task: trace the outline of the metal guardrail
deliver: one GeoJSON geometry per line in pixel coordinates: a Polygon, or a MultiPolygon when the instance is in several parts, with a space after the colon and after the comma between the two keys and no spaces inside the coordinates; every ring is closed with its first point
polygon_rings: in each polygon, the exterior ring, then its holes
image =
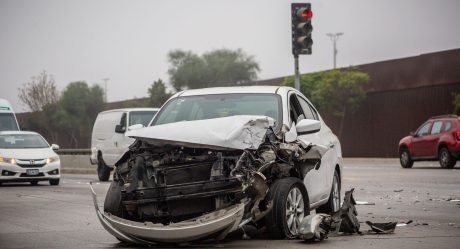
{"type": "Polygon", "coordinates": [[[60,149],[56,151],[55,152],[59,155],[90,155],[91,153],[91,149],[87,148],[89,149],[60,149]]]}

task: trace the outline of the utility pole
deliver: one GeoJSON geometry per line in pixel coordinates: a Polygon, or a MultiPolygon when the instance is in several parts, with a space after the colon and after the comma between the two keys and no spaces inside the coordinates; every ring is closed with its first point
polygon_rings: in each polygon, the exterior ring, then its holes
{"type": "Polygon", "coordinates": [[[327,33],[326,35],[330,37],[333,42],[333,67],[335,70],[336,66],[336,57],[338,52],[336,47],[336,43],[340,36],[344,34],[343,32],[338,32],[340,33],[327,33]]]}
{"type": "Polygon", "coordinates": [[[105,103],[107,103],[107,81],[111,79],[109,78],[103,78],[102,81],[104,81],[104,95],[105,103]]]}

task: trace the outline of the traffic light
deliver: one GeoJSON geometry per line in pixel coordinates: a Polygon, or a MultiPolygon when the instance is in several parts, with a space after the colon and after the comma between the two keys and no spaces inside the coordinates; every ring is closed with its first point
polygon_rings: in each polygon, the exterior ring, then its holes
{"type": "Polygon", "coordinates": [[[291,6],[292,28],[292,51],[295,56],[301,54],[311,54],[313,41],[311,35],[313,28],[311,24],[311,19],[313,15],[310,3],[292,3],[291,6]]]}

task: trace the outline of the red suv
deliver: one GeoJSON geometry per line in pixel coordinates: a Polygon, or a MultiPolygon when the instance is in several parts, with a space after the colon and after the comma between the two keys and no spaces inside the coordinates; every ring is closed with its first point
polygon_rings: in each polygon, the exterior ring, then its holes
{"type": "Polygon", "coordinates": [[[404,168],[412,168],[414,161],[423,161],[438,160],[442,168],[453,168],[460,155],[460,118],[456,115],[444,115],[431,118],[418,128],[418,129],[415,133],[411,132],[410,135],[400,140],[399,145],[399,153],[401,166],[404,168]]]}

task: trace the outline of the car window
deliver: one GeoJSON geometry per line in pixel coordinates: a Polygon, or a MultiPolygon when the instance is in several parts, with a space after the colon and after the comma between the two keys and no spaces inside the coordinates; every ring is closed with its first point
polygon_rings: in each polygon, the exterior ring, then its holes
{"type": "Polygon", "coordinates": [[[449,131],[452,127],[452,122],[448,121],[445,121],[444,123],[444,127],[443,131],[449,131]]]}
{"type": "Polygon", "coordinates": [[[212,95],[207,95],[187,96],[175,98],[167,103],[157,115],[151,125],[157,125],[183,121],[201,120],[226,117],[240,115],[256,115],[269,116],[276,120],[281,120],[281,103],[278,95],[272,94],[214,94],[212,95]]]}
{"type": "Polygon", "coordinates": [[[119,123],[122,127],[126,128],[126,124],[127,114],[125,113],[123,113],[121,119],[120,118],[120,123],[119,123]]]}
{"type": "Polygon", "coordinates": [[[417,136],[424,136],[428,134],[429,134],[429,130],[431,123],[428,122],[426,123],[420,128],[419,129],[417,132],[417,136]]]}
{"type": "Polygon", "coordinates": [[[143,126],[147,126],[150,122],[152,118],[153,118],[157,111],[131,111],[129,117],[129,126],[137,124],[142,124],[143,126]]]}
{"type": "Polygon", "coordinates": [[[306,119],[311,119],[318,120],[318,116],[314,109],[311,106],[307,101],[302,98],[298,96],[297,98],[301,106],[306,119]]]}
{"type": "Polygon", "coordinates": [[[0,131],[17,131],[19,130],[14,116],[12,113],[0,113],[0,131]]]}
{"type": "Polygon", "coordinates": [[[48,144],[41,136],[33,134],[13,134],[9,135],[0,135],[0,148],[4,149],[37,148],[48,148],[49,146],[48,144]]]}
{"type": "Polygon", "coordinates": [[[442,122],[443,121],[437,121],[435,122],[434,122],[432,126],[431,133],[432,135],[439,134],[441,132],[442,122]]]}
{"type": "Polygon", "coordinates": [[[292,94],[289,99],[290,106],[289,111],[290,109],[290,123],[294,122],[297,124],[300,120],[305,119],[305,116],[303,112],[299,102],[295,94],[292,94]]]}

